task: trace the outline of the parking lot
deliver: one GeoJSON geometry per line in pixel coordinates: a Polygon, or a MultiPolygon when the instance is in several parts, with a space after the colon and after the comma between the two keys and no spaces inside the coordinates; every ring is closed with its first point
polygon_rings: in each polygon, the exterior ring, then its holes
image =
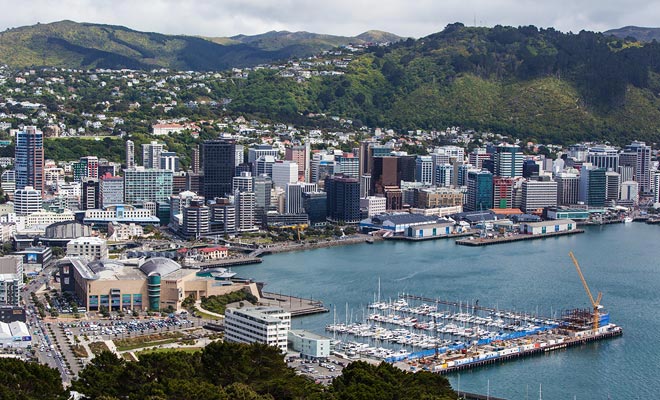
{"type": "Polygon", "coordinates": [[[296,373],[310,377],[316,382],[325,385],[329,385],[335,377],[341,375],[343,368],[347,365],[349,361],[333,356],[328,357],[327,359],[315,360],[303,359],[297,356],[291,355],[287,356],[287,366],[295,369],[296,373]]]}

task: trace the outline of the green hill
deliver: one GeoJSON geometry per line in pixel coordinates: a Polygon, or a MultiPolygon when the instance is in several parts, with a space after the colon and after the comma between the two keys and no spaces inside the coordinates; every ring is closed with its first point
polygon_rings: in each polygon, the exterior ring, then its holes
{"type": "Polygon", "coordinates": [[[40,24],[12,29],[0,33],[0,62],[15,67],[50,66],[77,68],[122,68],[145,69],[161,67],[183,70],[218,70],[267,63],[295,56],[309,56],[330,48],[353,42],[364,43],[362,39],[300,32],[273,32],[252,36],[239,35],[232,38],[209,38],[141,32],[118,26],[63,21],[47,24],[40,24]]]}
{"type": "Polygon", "coordinates": [[[660,45],[652,43],[643,44],[597,33],[564,34],[553,29],[538,29],[534,27],[513,27],[473,28],[454,23],[441,32],[416,40],[409,39],[386,48],[376,47],[352,62],[344,76],[315,78],[301,84],[270,76],[268,72],[253,74],[234,91],[230,107],[237,111],[297,119],[308,112],[347,116],[372,126],[389,126],[404,130],[419,129],[441,129],[451,126],[489,130],[519,137],[559,143],[599,138],[621,144],[635,138],[660,143],[660,45]]]}
{"type": "Polygon", "coordinates": [[[636,39],[642,42],[650,42],[654,40],[660,40],[660,28],[639,27],[635,26],[628,26],[616,29],[612,29],[604,32],[604,34],[609,35],[613,35],[619,38],[626,38],[631,37],[636,39]]]}

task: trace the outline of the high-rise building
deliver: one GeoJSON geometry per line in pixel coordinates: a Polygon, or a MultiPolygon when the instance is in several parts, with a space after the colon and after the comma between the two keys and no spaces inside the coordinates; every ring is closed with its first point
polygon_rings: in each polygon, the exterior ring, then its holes
{"type": "Polygon", "coordinates": [[[588,164],[583,166],[580,172],[579,189],[579,200],[588,206],[601,207],[605,206],[606,192],[607,194],[605,169],[596,167],[588,164]]]}
{"type": "MultiPolygon", "coordinates": [[[[359,158],[353,157],[350,153],[351,157],[344,155],[335,157],[335,173],[340,173],[344,175],[352,177],[357,179],[359,176],[359,158]]],[[[318,176],[317,179],[318,182],[318,176]]]]}
{"type": "Polygon", "coordinates": [[[161,151],[159,159],[159,164],[158,168],[166,170],[169,170],[176,173],[179,169],[179,158],[175,152],[167,151],[161,151]]]}
{"type": "Polygon", "coordinates": [[[467,175],[470,170],[478,171],[482,170],[480,169],[475,167],[471,164],[463,164],[458,167],[457,173],[456,186],[459,187],[466,186],[467,184],[467,175]]]}
{"type": "Polygon", "coordinates": [[[371,185],[371,176],[370,174],[360,175],[360,198],[364,198],[368,196],[370,191],[371,185]]]}
{"type": "Polygon", "coordinates": [[[377,194],[384,194],[384,188],[387,186],[399,187],[401,180],[399,166],[399,158],[394,156],[387,156],[385,157],[374,157],[373,162],[371,178],[371,186],[370,195],[377,194]]]}
{"type": "Polygon", "coordinates": [[[625,165],[620,165],[618,166],[617,171],[620,175],[620,181],[623,182],[630,181],[634,180],[635,176],[634,171],[634,167],[625,165]]]}
{"type": "Polygon", "coordinates": [[[273,165],[277,162],[274,156],[264,155],[259,157],[253,164],[252,171],[253,175],[267,175],[272,178],[272,173],[273,165]]]}
{"type": "Polygon", "coordinates": [[[34,126],[27,126],[24,130],[16,132],[15,161],[16,181],[15,189],[22,189],[29,186],[38,191],[44,196],[44,160],[43,133],[34,126]]]}
{"type": "Polygon", "coordinates": [[[493,177],[493,208],[513,208],[513,196],[514,178],[508,177],[493,177]]]}
{"type": "Polygon", "coordinates": [[[135,167],[135,155],[134,142],[130,140],[127,140],[125,144],[126,160],[126,167],[127,169],[131,169],[135,167]]]}
{"type": "Polygon", "coordinates": [[[236,232],[236,205],[230,203],[228,199],[224,198],[218,198],[210,202],[209,206],[211,210],[211,216],[212,232],[227,234],[236,232]]]}
{"type": "Polygon", "coordinates": [[[656,171],[653,176],[653,189],[654,187],[653,194],[654,204],[656,203],[660,203],[660,171],[656,171]]]}
{"type": "Polygon", "coordinates": [[[554,176],[557,183],[557,205],[573,205],[578,203],[579,195],[579,177],[575,173],[565,172],[560,172],[554,176]]]}
{"type": "Polygon", "coordinates": [[[115,204],[122,204],[124,201],[124,181],[123,177],[113,176],[106,174],[100,178],[99,184],[100,202],[102,208],[115,204]]]}
{"type": "Polygon", "coordinates": [[[239,176],[235,176],[233,179],[232,191],[234,192],[238,191],[243,192],[253,192],[253,178],[250,172],[244,172],[239,176]]]}
{"type": "Polygon", "coordinates": [[[256,206],[256,197],[254,192],[242,192],[236,191],[234,195],[236,211],[236,225],[238,232],[245,232],[257,230],[255,226],[256,206]]]}
{"type": "Polygon", "coordinates": [[[475,148],[468,156],[468,162],[473,165],[476,169],[481,170],[483,161],[492,157],[487,152],[485,148],[475,148]]]}
{"type": "Polygon", "coordinates": [[[208,199],[212,199],[216,197],[222,197],[232,192],[232,179],[235,175],[236,161],[236,145],[234,140],[223,139],[205,141],[202,146],[204,179],[203,190],[204,197],[208,199]]]}
{"type": "Polygon", "coordinates": [[[435,185],[441,187],[449,187],[452,185],[454,168],[451,164],[440,164],[435,166],[435,185]]]}
{"type": "Polygon", "coordinates": [[[306,193],[302,193],[304,211],[308,216],[311,224],[324,224],[327,220],[327,192],[308,192],[306,193]]]}
{"type": "Polygon", "coordinates": [[[538,178],[540,173],[540,169],[539,164],[534,160],[528,159],[523,162],[523,171],[522,176],[527,179],[536,179],[538,178]]]}
{"type": "Polygon", "coordinates": [[[280,162],[276,162],[272,167],[272,177],[273,183],[275,187],[285,188],[287,184],[294,183],[298,181],[299,171],[298,165],[294,162],[290,161],[284,161],[280,162]]]}
{"type": "Polygon", "coordinates": [[[194,148],[193,148],[191,160],[191,171],[194,173],[199,174],[201,171],[201,153],[199,145],[194,148]]]}
{"type": "Polygon", "coordinates": [[[164,145],[155,141],[153,141],[147,144],[142,144],[142,167],[149,169],[156,169],[160,168],[160,158],[161,154],[164,150],[164,145]]]}
{"type": "Polygon", "coordinates": [[[608,202],[617,201],[619,198],[621,186],[620,175],[616,172],[608,170],[605,174],[606,180],[606,196],[605,200],[608,202]]]}
{"type": "Polygon", "coordinates": [[[0,257],[0,305],[5,306],[20,306],[21,299],[21,295],[24,285],[24,273],[23,258],[20,256],[13,256],[8,256],[0,257]]]}
{"type": "Polygon", "coordinates": [[[248,307],[240,309],[227,308],[225,312],[225,339],[227,342],[242,343],[263,343],[272,346],[278,347],[282,353],[287,353],[288,333],[291,327],[291,314],[280,308],[272,307],[248,307]]]}
{"type": "Polygon", "coordinates": [[[165,201],[172,195],[173,187],[173,175],[172,171],[156,169],[146,169],[142,167],[135,167],[137,168],[124,170],[124,202],[131,205],[140,204],[147,202],[152,202],[156,203],[165,201]]]}
{"type": "Polygon", "coordinates": [[[235,149],[235,167],[237,167],[242,164],[244,163],[245,159],[244,147],[245,146],[236,144],[235,149]]]}
{"type": "Polygon", "coordinates": [[[291,161],[297,164],[298,172],[298,180],[304,181],[308,181],[307,176],[307,172],[305,168],[308,165],[309,161],[308,147],[303,145],[298,146],[287,147],[285,150],[285,160],[291,161]]]}
{"type": "Polygon", "coordinates": [[[100,184],[99,179],[93,178],[85,178],[82,180],[81,201],[81,210],[94,209],[100,209],[100,184]]]}
{"type": "Polygon", "coordinates": [[[620,201],[623,204],[628,204],[632,206],[636,206],[639,202],[639,183],[634,181],[626,181],[621,184],[620,201]]]}
{"type": "Polygon", "coordinates": [[[360,222],[360,204],[359,199],[360,185],[357,179],[348,177],[341,175],[326,176],[324,188],[327,194],[327,203],[328,219],[333,222],[351,224],[360,222]]]}
{"type": "Polygon", "coordinates": [[[86,178],[98,178],[99,174],[99,162],[98,157],[94,156],[88,156],[84,157],[81,157],[78,162],[72,163],[73,175],[73,180],[76,182],[80,182],[86,178]]]}
{"type": "Polygon", "coordinates": [[[647,193],[651,191],[650,173],[652,165],[651,160],[652,148],[644,143],[646,142],[633,141],[630,145],[626,146],[625,150],[620,156],[620,165],[629,165],[633,159],[634,163],[635,179],[639,184],[640,192],[647,193]],[[621,158],[625,156],[627,159],[627,164],[621,163],[621,158]]]}
{"type": "Polygon", "coordinates": [[[417,156],[416,161],[415,181],[420,182],[427,185],[433,185],[434,181],[433,180],[434,173],[433,168],[433,161],[431,156],[417,156]]]}
{"type": "Polygon", "coordinates": [[[42,211],[42,196],[40,191],[30,186],[27,186],[22,189],[15,190],[14,195],[14,213],[18,216],[25,216],[42,211]]]}
{"type": "Polygon", "coordinates": [[[494,167],[494,175],[502,177],[521,177],[524,158],[524,156],[519,146],[507,144],[503,144],[496,147],[496,151],[493,157],[494,167]]]}
{"type": "Polygon", "coordinates": [[[180,216],[182,221],[183,211],[185,207],[189,206],[193,201],[204,202],[204,198],[191,191],[183,191],[179,193],[172,195],[169,200],[170,208],[170,213],[169,217],[170,221],[175,222],[180,216]]]}
{"type": "Polygon", "coordinates": [[[557,182],[548,180],[540,181],[534,181],[531,180],[522,182],[522,212],[529,213],[547,207],[552,207],[557,205],[557,182]]]}
{"type": "Polygon", "coordinates": [[[464,208],[468,211],[473,211],[486,210],[493,207],[493,175],[488,171],[483,170],[481,171],[469,171],[467,177],[467,202],[464,208]]]}
{"type": "Polygon", "coordinates": [[[602,145],[600,146],[595,146],[588,149],[587,157],[586,161],[590,163],[599,168],[603,168],[607,171],[612,171],[616,172],[618,168],[619,164],[619,153],[617,149],[613,147],[609,146],[602,145]]]}
{"type": "Polygon", "coordinates": [[[302,197],[303,193],[312,192],[316,192],[318,189],[316,184],[301,182],[297,182],[295,183],[287,184],[285,188],[286,194],[286,213],[291,214],[297,214],[304,213],[303,199],[302,197]]]}
{"type": "Polygon", "coordinates": [[[258,159],[262,156],[270,156],[274,158],[272,159],[277,159],[279,154],[279,150],[267,144],[259,144],[248,148],[248,163],[252,164],[258,159]]]}
{"type": "Polygon", "coordinates": [[[183,207],[183,219],[181,229],[181,231],[184,236],[189,238],[194,237],[196,238],[210,233],[211,212],[209,207],[205,205],[203,200],[192,200],[189,205],[183,207]]]}

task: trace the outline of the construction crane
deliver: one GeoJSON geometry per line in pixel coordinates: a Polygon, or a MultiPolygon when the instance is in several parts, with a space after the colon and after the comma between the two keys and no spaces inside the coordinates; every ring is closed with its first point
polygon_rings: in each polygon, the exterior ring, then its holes
{"type": "Polygon", "coordinates": [[[598,292],[598,295],[595,301],[584,277],[578,262],[573,253],[569,251],[569,256],[570,256],[575,266],[580,278],[583,285],[589,297],[591,303],[593,307],[593,329],[594,331],[599,328],[600,316],[600,310],[604,307],[600,304],[602,296],[602,292],[598,292]]]}

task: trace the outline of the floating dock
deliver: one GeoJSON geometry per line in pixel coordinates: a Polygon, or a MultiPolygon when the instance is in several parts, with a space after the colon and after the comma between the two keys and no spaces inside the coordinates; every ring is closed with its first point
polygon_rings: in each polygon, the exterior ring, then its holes
{"type": "Polygon", "coordinates": [[[574,229],[569,231],[555,232],[534,235],[532,234],[520,234],[503,237],[482,238],[464,239],[458,240],[454,243],[458,245],[471,246],[482,246],[507,243],[520,241],[541,239],[545,238],[569,235],[586,232],[582,229],[574,229]]]}

